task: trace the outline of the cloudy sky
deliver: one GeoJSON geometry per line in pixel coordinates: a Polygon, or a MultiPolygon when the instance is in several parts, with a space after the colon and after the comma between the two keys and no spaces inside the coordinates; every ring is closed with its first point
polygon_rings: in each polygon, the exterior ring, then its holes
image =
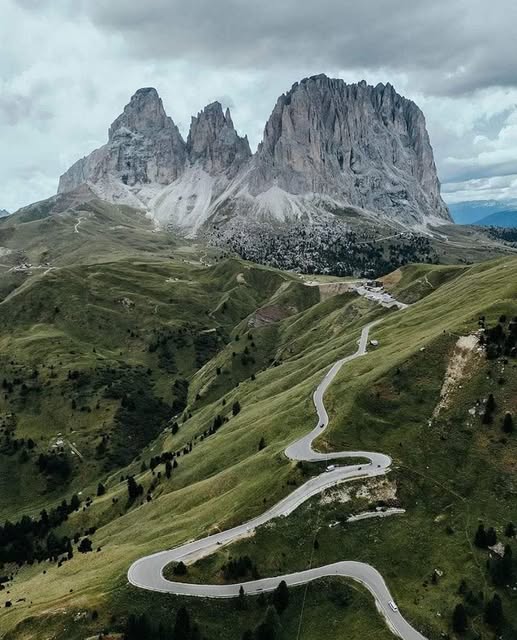
{"type": "Polygon", "coordinates": [[[108,127],[138,87],[156,86],[169,113],[186,136],[191,115],[216,98],[231,109],[236,127],[256,145],[277,96],[303,77],[321,72],[350,81],[391,82],[399,92],[417,102],[426,116],[445,198],[449,202],[484,199],[517,200],[517,3],[513,0],[329,0],[309,1],[297,0],[165,0],[0,0],[0,207],[11,210],[55,193],[58,177],[74,161],[105,142],[108,127]]]}

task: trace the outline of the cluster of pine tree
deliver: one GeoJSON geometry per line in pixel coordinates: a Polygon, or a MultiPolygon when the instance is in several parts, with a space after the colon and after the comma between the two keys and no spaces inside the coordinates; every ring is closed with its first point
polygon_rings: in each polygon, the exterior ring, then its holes
{"type": "Polygon", "coordinates": [[[479,319],[479,326],[483,331],[480,337],[480,342],[485,348],[487,359],[496,359],[503,356],[513,358],[517,357],[517,316],[508,321],[507,315],[501,315],[497,323],[493,326],[489,327],[484,316],[479,319]]]}
{"type": "Polygon", "coordinates": [[[232,581],[236,581],[249,576],[253,579],[258,579],[259,577],[258,569],[249,556],[241,556],[236,559],[230,559],[222,568],[222,572],[225,580],[232,581]]]}
{"type": "Polygon", "coordinates": [[[517,243],[517,228],[489,227],[488,231],[489,235],[499,240],[513,244],[517,243]]]}
{"type": "Polygon", "coordinates": [[[29,516],[23,516],[19,521],[14,523],[7,521],[0,528],[0,563],[15,563],[20,566],[26,563],[31,564],[35,561],[40,562],[47,559],[57,560],[59,556],[65,554],[69,557],[73,556],[72,547],[72,541],[66,536],[58,536],[53,530],[67,520],[70,513],[77,510],[81,503],[77,495],[74,495],[69,503],[65,500],[58,506],[50,511],[42,510],[38,519],[34,519],[29,516]]]}
{"type": "MultiPolygon", "coordinates": [[[[269,598],[269,605],[261,622],[256,626],[254,630],[246,630],[242,636],[242,640],[276,640],[279,638],[281,629],[281,616],[287,608],[289,604],[289,591],[285,581],[281,581],[277,587],[271,594],[269,598]]],[[[241,590],[241,602],[244,594],[241,590]]]]}
{"type": "Polygon", "coordinates": [[[377,241],[374,236],[353,232],[339,222],[333,223],[329,220],[324,223],[314,223],[310,230],[301,222],[294,222],[283,230],[276,227],[269,229],[261,225],[255,232],[250,227],[244,232],[226,227],[223,231],[215,227],[210,233],[210,241],[213,245],[231,250],[247,260],[283,269],[299,271],[306,273],[321,273],[342,276],[352,275],[366,277],[372,277],[389,272],[403,265],[416,262],[437,263],[438,257],[427,237],[408,232],[399,234],[398,240],[377,241]]]}
{"type": "Polygon", "coordinates": [[[201,640],[201,633],[199,627],[196,622],[192,620],[190,615],[185,607],[181,607],[176,614],[175,621],[172,628],[160,623],[156,626],[145,613],[138,616],[131,614],[128,618],[124,630],[123,636],[124,640],[201,640]]]}
{"type": "MultiPolygon", "coordinates": [[[[496,592],[483,606],[483,616],[485,623],[496,629],[500,628],[504,621],[504,615],[501,597],[496,592]]],[[[463,634],[469,629],[469,606],[462,603],[458,603],[453,612],[452,623],[453,629],[456,633],[463,634]]],[[[470,614],[477,617],[478,613],[477,609],[471,609],[470,614]]]]}
{"type": "MultiPolygon", "coordinates": [[[[505,622],[502,599],[496,591],[491,598],[485,599],[485,594],[481,591],[477,593],[468,588],[466,581],[462,580],[459,589],[459,594],[463,596],[463,602],[458,603],[454,609],[452,617],[452,626],[454,631],[459,634],[465,633],[469,628],[471,619],[478,618],[481,612],[485,623],[499,632],[502,628],[505,622]]],[[[512,548],[508,542],[504,547],[504,554],[493,553],[488,557],[486,565],[490,579],[495,588],[503,588],[513,583],[517,570],[514,566],[512,548]]],[[[475,546],[483,550],[497,545],[497,534],[494,527],[486,528],[480,523],[474,537],[475,546]]],[[[516,529],[514,523],[510,522],[505,526],[504,536],[510,540],[516,538],[516,529]]]]}
{"type": "MultiPolygon", "coordinates": [[[[482,419],[483,424],[488,425],[492,424],[494,421],[494,416],[497,406],[493,393],[490,393],[486,401],[482,419]]],[[[510,412],[506,412],[502,420],[501,426],[504,433],[509,434],[514,433],[514,426],[513,417],[510,412]]]]}

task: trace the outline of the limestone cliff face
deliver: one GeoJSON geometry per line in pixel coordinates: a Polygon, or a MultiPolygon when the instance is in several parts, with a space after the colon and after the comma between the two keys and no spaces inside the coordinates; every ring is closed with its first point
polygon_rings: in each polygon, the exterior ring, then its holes
{"type": "Polygon", "coordinates": [[[351,207],[368,216],[409,227],[450,221],[449,213],[442,199],[431,147],[422,112],[413,102],[402,97],[389,85],[347,84],[342,80],[320,75],[304,79],[279,98],[265,127],[263,139],[256,153],[252,156],[247,138],[237,135],[229,110],[224,113],[220,102],[211,103],[193,118],[186,143],[165,110],[155,88],[139,89],[110,128],[107,144],[74,164],[60,179],[59,192],[69,191],[85,183],[100,197],[150,210],[161,224],[171,224],[193,235],[207,223],[226,224],[237,216],[239,221],[272,219],[283,222],[296,218],[311,221],[351,207]]]}
{"type": "Polygon", "coordinates": [[[252,156],[247,137],[241,138],[235,130],[229,109],[224,114],[220,102],[214,102],[203,109],[196,117],[192,117],[191,125],[187,143],[187,151],[189,160],[191,164],[199,163],[210,175],[225,173],[232,178],[249,160],[252,156]]]}
{"type": "Polygon", "coordinates": [[[449,220],[448,211],[440,195],[440,187],[423,114],[415,104],[397,94],[391,85],[368,86],[365,82],[350,84],[321,75],[305,79],[279,98],[265,128],[263,140],[257,152],[250,181],[250,190],[256,196],[274,185],[291,194],[313,193],[329,195],[352,205],[397,217],[407,222],[421,220],[428,215],[449,220]]]}
{"type": "MultiPolygon", "coordinates": [[[[220,103],[214,102],[193,118],[186,144],[172,119],[165,112],[162,102],[154,88],[145,88],[137,91],[109,129],[107,144],[77,162],[60,178],[58,193],[69,191],[84,183],[89,184],[99,196],[111,201],[125,203],[135,206],[145,206],[160,193],[160,189],[180,181],[191,184],[193,180],[191,174],[217,176],[220,192],[249,160],[251,156],[248,140],[239,136],[234,127],[229,110],[224,114],[220,103]]],[[[197,194],[188,192],[189,199],[197,199],[197,194]]]]}
{"type": "Polygon", "coordinates": [[[88,156],[75,163],[60,179],[58,192],[69,191],[84,182],[103,184],[104,188],[102,195],[110,200],[110,185],[118,182],[129,187],[150,184],[167,185],[178,177],[183,169],[186,157],[186,145],[178,129],[170,117],[166,115],[162,102],[154,88],[143,88],[135,93],[121,115],[113,123],[109,129],[108,143],[88,156]]]}

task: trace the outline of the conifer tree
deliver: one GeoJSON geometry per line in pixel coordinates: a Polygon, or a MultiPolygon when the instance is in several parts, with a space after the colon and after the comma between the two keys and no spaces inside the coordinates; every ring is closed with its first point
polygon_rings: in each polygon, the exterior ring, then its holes
{"type": "Polygon", "coordinates": [[[467,614],[464,605],[460,603],[461,604],[457,604],[453,612],[453,616],[452,620],[453,630],[457,633],[464,633],[467,629],[468,623],[467,614]]]}

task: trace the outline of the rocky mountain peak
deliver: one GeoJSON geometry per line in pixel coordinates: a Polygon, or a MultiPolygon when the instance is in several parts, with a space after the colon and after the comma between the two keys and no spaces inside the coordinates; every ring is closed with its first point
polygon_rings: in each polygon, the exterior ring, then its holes
{"type": "Polygon", "coordinates": [[[122,114],[114,121],[109,130],[108,136],[110,141],[119,130],[123,128],[133,132],[146,133],[144,132],[169,128],[174,128],[174,124],[171,118],[166,115],[162,101],[155,88],[141,88],[131,97],[130,102],[126,105],[122,114]]]}
{"type": "Polygon", "coordinates": [[[141,201],[125,188],[141,189],[149,184],[167,185],[181,175],[186,159],[186,145],[177,127],[165,111],[160,97],[155,88],[141,88],[133,95],[120,116],[117,117],[109,129],[107,144],[74,164],[60,179],[58,192],[68,191],[75,188],[82,183],[96,184],[99,195],[115,201],[119,200],[135,205],[141,205],[141,201]]]}
{"type": "Polygon", "coordinates": [[[235,174],[241,166],[247,162],[251,156],[251,152],[247,137],[241,138],[235,129],[229,109],[224,113],[221,104],[217,101],[208,105],[196,116],[192,117],[190,129],[187,141],[187,151],[189,159],[192,164],[198,163],[211,175],[223,172],[235,174]]]}
{"type": "Polygon", "coordinates": [[[213,102],[193,117],[186,143],[165,109],[155,88],[139,88],[110,128],[107,144],[74,164],[60,179],[59,192],[69,191],[86,182],[100,198],[150,209],[161,223],[174,225],[194,235],[208,220],[227,224],[229,218],[289,221],[294,218],[315,221],[351,209],[369,219],[391,221],[405,228],[450,221],[449,213],[440,195],[440,188],[424,117],[417,105],[397,93],[391,84],[368,85],[365,80],[352,85],[322,74],[303,79],[279,97],[265,126],[263,138],[256,154],[252,156],[247,138],[237,134],[229,109],[224,110],[220,102],[213,102]]]}
{"type": "MultiPolygon", "coordinates": [[[[225,113],[225,119],[228,124],[233,128],[234,127],[232,117],[231,119],[231,115],[229,107],[227,107],[225,113]]],[[[245,136],[246,138],[247,140],[247,136],[245,136]]]]}
{"type": "Polygon", "coordinates": [[[390,84],[372,86],[363,81],[350,85],[341,80],[319,75],[304,79],[279,98],[265,128],[262,142],[259,146],[250,185],[253,194],[257,195],[266,191],[274,184],[290,194],[323,194],[358,207],[380,212],[408,223],[420,223],[426,215],[449,220],[448,211],[440,196],[440,189],[423,114],[414,103],[399,95],[390,84]]]}

